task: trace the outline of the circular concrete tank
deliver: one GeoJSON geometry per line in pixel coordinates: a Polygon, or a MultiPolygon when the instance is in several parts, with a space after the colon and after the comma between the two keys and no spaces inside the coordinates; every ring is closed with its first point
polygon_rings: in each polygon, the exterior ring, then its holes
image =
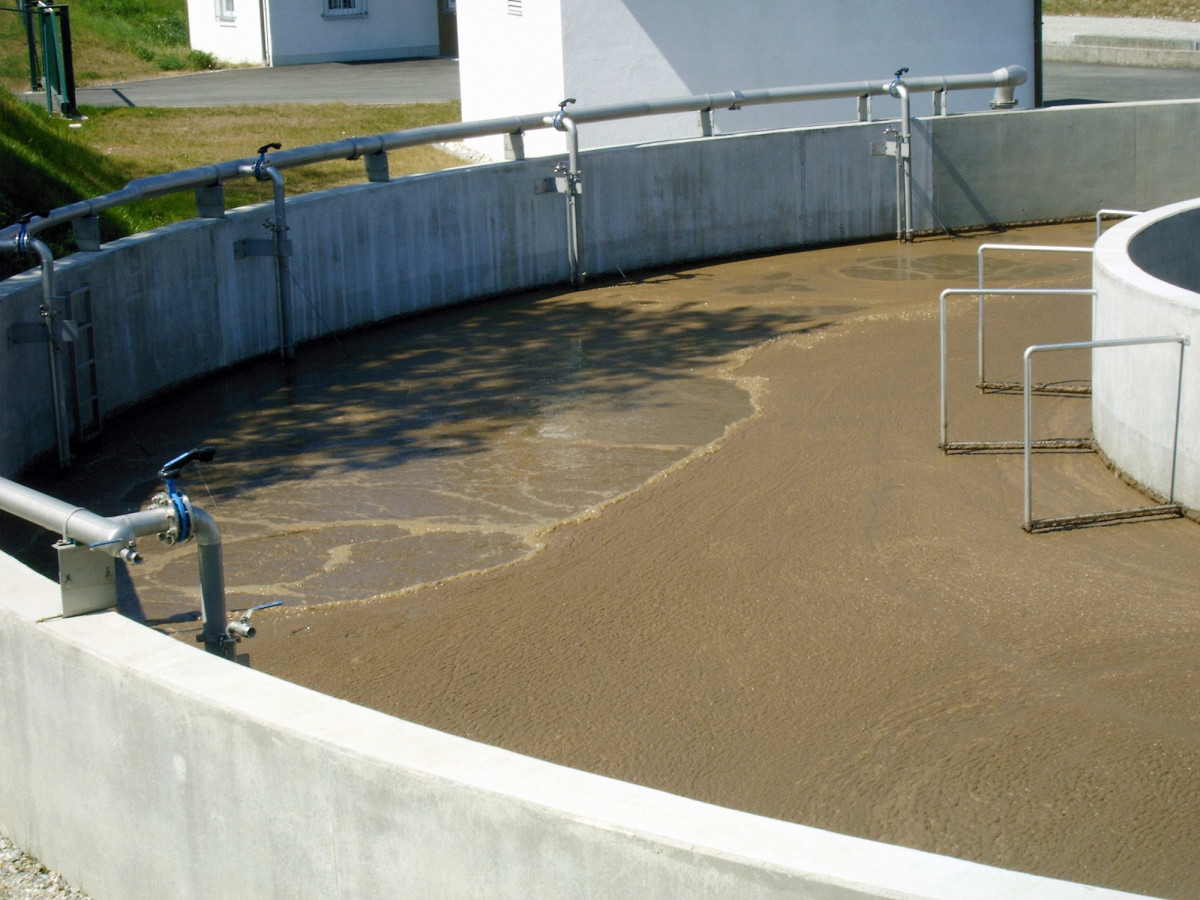
{"type": "MultiPolygon", "coordinates": [[[[1195,433],[1200,417],[1200,370],[1191,362],[1193,348],[1185,345],[1181,354],[1178,343],[1097,349],[1093,361],[1093,429],[1099,446],[1117,468],[1152,493],[1194,508],[1200,505],[1200,444],[1195,433]]],[[[1093,330],[1096,339],[1181,335],[1190,337],[1200,329],[1200,243],[1195,239],[1200,222],[1200,200],[1193,199],[1136,216],[1111,228],[1096,243],[1094,259],[1095,314],[1093,330]]]]}

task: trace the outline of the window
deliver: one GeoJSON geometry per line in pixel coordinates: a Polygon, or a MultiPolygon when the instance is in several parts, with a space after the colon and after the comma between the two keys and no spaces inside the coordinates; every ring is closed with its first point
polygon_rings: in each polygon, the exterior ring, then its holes
{"type": "Polygon", "coordinates": [[[323,0],[323,18],[361,17],[367,15],[366,6],[366,0],[323,0]]]}
{"type": "Polygon", "coordinates": [[[216,4],[216,16],[219,21],[226,22],[230,22],[234,21],[236,17],[235,10],[235,0],[215,0],[216,4]]]}

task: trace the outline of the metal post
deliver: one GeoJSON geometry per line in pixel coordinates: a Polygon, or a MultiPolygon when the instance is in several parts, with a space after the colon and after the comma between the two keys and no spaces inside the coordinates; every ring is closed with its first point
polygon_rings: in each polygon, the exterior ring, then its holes
{"type": "Polygon", "coordinates": [[[1174,502],[1174,481],[1177,462],[1178,440],[1181,415],[1184,349],[1191,341],[1188,335],[1174,335],[1105,339],[1029,346],[1024,352],[1023,393],[1024,442],[1024,530],[1033,532],[1031,459],[1032,453],[1032,356],[1038,352],[1125,347],[1169,343],[1180,343],[1180,358],[1176,407],[1176,419],[1173,434],[1169,503],[1134,509],[1127,509],[1069,517],[1039,520],[1038,524],[1043,526],[1047,524],[1059,525],[1133,518],[1165,514],[1181,515],[1181,508],[1174,502]]]}
{"type": "Polygon", "coordinates": [[[582,219],[579,196],[582,192],[582,183],[579,159],[579,139],[577,126],[573,119],[566,115],[566,106],[575,102],[573,97],[560,102],[558,113],[549,119],[549,124],[567,135],[568,161],[565,173],[565,191],[567,198],[567,220],[568,256],[572,284],[577,287],[583,284],[586,276],[583,263],[582,219]]]}
{"type": "Polygon", "coordinates": [[[57,451],[60,468],[66,471],[71,465],[71,455],[69,437],[67,431],[61,352],[54,318],[59,312],[55,309],[54,264],[53,253],[47,245],[37,239],[26,236],[22,241],[21,253],[26,248],[31,248],[37,253],[41,264],[42,301],[40,305],[40,312],[46,331],[48,346],[48,358],[57,451]]]}
{"type": "Polygon", "coordinates": [[[250,169],[257,181],[272,181],[273,189],[274,213],[269,225],[272,235],[272,250],[275,261],[275,274],[278,324],[280,339],[280,355],[284,360],[294,359],[294,343],[291,332],[290,243],[287,239],[286,206],[285,188],[282,174],[266,160],[268,150],[280,149],[280,143],[271,143],[258,148],[259,158],[250,169]]]}
{"type": "Polygon", "coordinates": [[[75,104],[75,86],[69,12],[69,7],[65,4],[61,8],[61,68],[63,79],[61,88],[60,111],[66,116],[72,118],[81,118],[75,104]]]}
{"type": "MultiPolygon", "coordinates": [[[[987,384],[985,373],[984,296],[989,292],[985,290],[985,252],[990,251],[1061,253],[1081,253],[1090,254],[1094,252],[1094,248],[1085,246],[1031,245],[984,243],[977,248],[978,293],[977,300],[978,327],[977,350],[978,376],[977,384],[982,393],[987,384]]],[[[1065,292],[1080,293],[1067,289],[1045,291],[1048,295],[1065,292]]],[[[1086,291],[1094,296],[1094,291],[1086,291]]]]}
{"type": "Polygon", "coordinates": [[[37,56],[37,49],[33,7],[30,0],[18,0],[18,6],[23,17],[26,33],[30,72],[30,90],[36,92],[42,88],[39,78],[40,68],[37,56]]]}

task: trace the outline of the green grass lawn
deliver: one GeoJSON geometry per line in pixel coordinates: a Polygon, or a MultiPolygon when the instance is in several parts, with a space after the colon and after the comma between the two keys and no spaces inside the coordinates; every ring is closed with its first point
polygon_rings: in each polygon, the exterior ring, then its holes
{"type": "Polygon", "coordinates": [[[1072,15],[1172,19],[1184,21],[1200,21],[1200,0],[1044,0],[1043,11],[1045,15],[1072,15]]]}

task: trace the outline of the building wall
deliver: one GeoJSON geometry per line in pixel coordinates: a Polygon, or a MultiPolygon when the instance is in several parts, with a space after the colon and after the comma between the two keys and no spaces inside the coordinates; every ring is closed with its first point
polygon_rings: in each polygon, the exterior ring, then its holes
{"type": "Polygon", "coordinates": [[[428,57],[439,55],[438,0],[358,0],[365,4],[366,16],[330,16],[322,14],[322,0],[267,0],[270,4],[270,63],[274,65],[428,57]]]}
{"type": "MultiPolygon", "coordinates": [[[[509,4],[501,0],[458,0],[459,71],[463,121],[467,122],[507,115],[552,110],[565,98],[561,10],[557,0],[514,0],[509,4]]],[[[563,152],[563,141],[560,135],[535,132],[525,136],[526,150],[532,155],[563,152]]],[[[503,138],[494,136],[467,141],[473,146],[497,159],[505,157],[503,138]]]]}
{"type": "Polygon", "coordinates": [[[284,65],[306,63],[432,57],[440,54],[438,0],[362,0],[366,15],[332,16],[323,14],[324,0],[234,0],[234,17],[226,16],[228,0],[188,0],[189,29],[192,48],[208,51],[224,61],[284,65]],[[264,23],[266,28],[265,55],[263,33],[264,23]]]}
{"type": "Polygon", "coordinates": [[[232,0],[233,10],[232,18],[218,14],[229,7],[224,0],[188,0],[189,39],[192,48],[209,52],[224,62],[257,64],[264,62],[262,21],[260,13],[260,0],[232,0]]]}
{"type": "MultiPolygon", "coordinates": [[[[537,15],[507,16],[500,0],[463,0],[459,14],[462,51],[461,87],[465,119],[526,113],[551,108],[568,95],[588,107],[652,96],[677,96],[782,86],[887,80],[901,67],[909,67],[911,77],[987,72],[1012,64],[1024,66],[1032,77],[1016,94],[1021,107],[1034,105],[1035,0],[1015,0],[985,5],[954,0],[930,0],[917,4],[897,4],[883,0],[762,0],[749,4],[694,0],[522,0],[527,8],[546,7],[537,15]],[[550,19],[560,9],[557,35],[550,19]]],[[[721,134],[854,120],[857,112],[853,100],[717,111],[716,128],[721,134]]],[[[589,129],[583,146],[590,147],[699,135],[698,119],[694,114],[608,123],[589,129]]],[[[990,90],[953,94],[953,111],[987,109],[990,90]]],[[[562,152],[562,138],[546,133],[526,143],[532,153],[562,152]]],[[[875,118],[897,117],[899,101],[879,97],[873,101],[875,118]]],[[[477,147],[498,156],[496,141],[479,141],[477,147]]]]}

